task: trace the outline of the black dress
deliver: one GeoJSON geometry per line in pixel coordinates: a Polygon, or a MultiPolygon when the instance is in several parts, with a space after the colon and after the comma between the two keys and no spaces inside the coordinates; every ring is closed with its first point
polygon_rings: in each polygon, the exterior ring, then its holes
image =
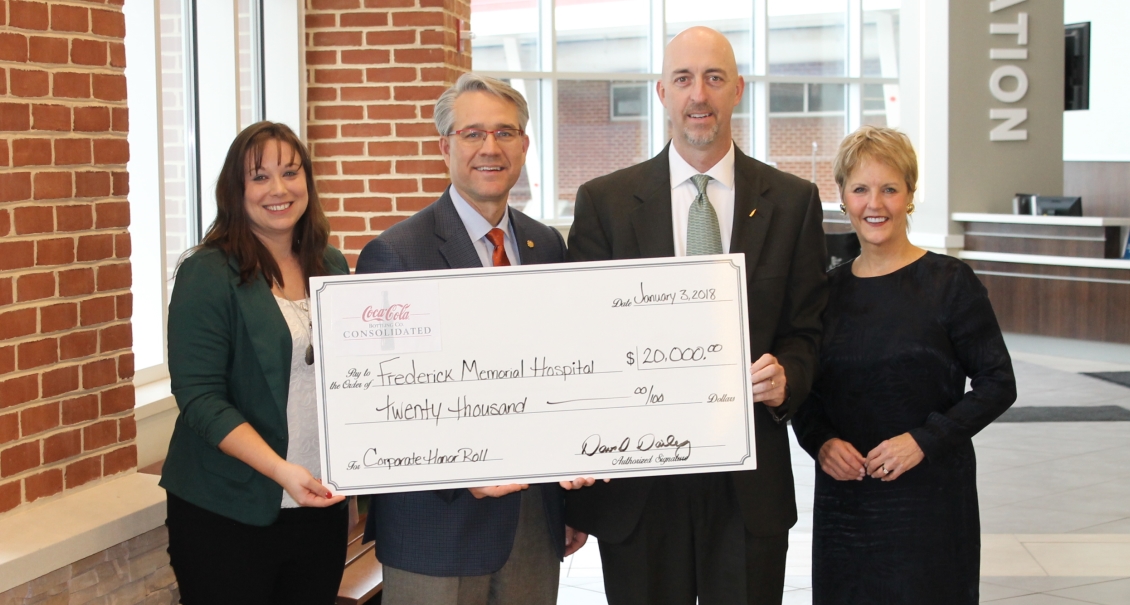
{"type": "Polygon", "coordinates": [[[965,263],[950,257],[930,253],[889,275],[861,279],[852,274],[850,262],[830,272],[830,299],[825,315],[819,377],[809,399],[800,407],[793,422],[799,442],[814,459],[824,443],[835,436],[852,444],[864,456],[885,439],[909,432],[926,455],[923,461],[894,481],[837,481],[816,467],[812,564],[814,604],[902,604],[975,605],[978,601],[980,535],[974,450],[971,437],[1010,407],[1016,396],[1012,364],[984,287],[965,263]],[[965,392],[966,377],[971,378],[971,391],[965,392]]]}

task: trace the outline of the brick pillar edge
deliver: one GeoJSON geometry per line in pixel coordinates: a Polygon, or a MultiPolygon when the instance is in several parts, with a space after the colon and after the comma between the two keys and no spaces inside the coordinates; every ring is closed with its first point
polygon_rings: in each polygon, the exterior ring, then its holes
{"type": "Polygon", "coordinates": [[[470,52],[459,49],[459,28],[469,29],[470,0],[306,0],[307,130],[318,187],[334,234],[331,242],[344,252],[352,265],[364,244],[387,228],[435,200],[448,184],[447,171],[440,155],[432,119],[435,99],[464,72],[470,69],[470,52]]]}
{"type": "Polygon", "coordinates": [[[129,157],[122,0],[54,2],[0,0],[0,514],[136,467],[131,316],[132,312],[127,161],[129,157]]]}

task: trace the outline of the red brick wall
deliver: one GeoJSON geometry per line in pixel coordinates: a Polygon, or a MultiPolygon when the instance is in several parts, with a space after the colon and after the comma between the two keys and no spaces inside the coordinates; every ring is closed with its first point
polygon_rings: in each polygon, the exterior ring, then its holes
{"type": "Polygon", "coordinates": [[[442,91],[470,68],[470,44],[464,54],[457,46],[459,20],[469,29],[469,0],[306,0],[307,130],[319,192],[331,223],[334,245],[342,249],[352,264],[358,252],[373,236],[432,202],[448,184],[447,172],[438,148],[438,135],[432,122],[434,103],[442,91]]]}
{"type": "Polygon", "coordinates": [[[129,155],[121,0],[50,2],[0,0],[0,199],[0,513],[136,467],[130,316],[132,312],[129,221],[127,161],[129,155]]]}

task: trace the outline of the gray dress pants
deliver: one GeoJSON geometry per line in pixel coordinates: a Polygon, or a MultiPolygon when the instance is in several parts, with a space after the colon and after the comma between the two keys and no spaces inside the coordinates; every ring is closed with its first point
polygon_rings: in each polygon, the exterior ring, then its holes
{"type": "Polygon", "coordinates": [[[551,543],[540,489],[528,489],[522,493],[518,525],[512,550],[507,561],[501,569],[491,574],[479,576],[445,577],[427,576],[385,566],[384,573],[383,605],[555,605],[557,598],[560,566],[551,543]]]}

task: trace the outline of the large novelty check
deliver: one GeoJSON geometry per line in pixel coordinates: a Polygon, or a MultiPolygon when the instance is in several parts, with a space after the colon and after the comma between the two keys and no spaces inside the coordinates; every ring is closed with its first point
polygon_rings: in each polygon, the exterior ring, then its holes
{"type": "Polygon", "coordinates": [[[360,494],[505,484],[551,482],[583,476],[610,478],[756,468],[743,255],[692,257],[313,278],[311,285],[323,482],[336,493],[360,494]]]}

